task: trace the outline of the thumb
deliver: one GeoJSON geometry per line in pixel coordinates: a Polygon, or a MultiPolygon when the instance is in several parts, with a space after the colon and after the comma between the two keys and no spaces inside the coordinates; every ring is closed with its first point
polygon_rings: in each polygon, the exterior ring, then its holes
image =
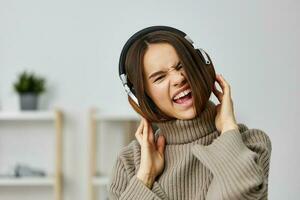
{"type": "Polygon", "coordinates": [[[161,135],[160,135],[157,140],[157,148],[159,153],[163,156],[164,155],[165,143],[165,137],[161,135]]]}

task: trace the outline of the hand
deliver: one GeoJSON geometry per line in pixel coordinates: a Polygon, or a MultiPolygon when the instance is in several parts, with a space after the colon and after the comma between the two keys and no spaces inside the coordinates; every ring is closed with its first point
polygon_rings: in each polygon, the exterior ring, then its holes
{"type": "Polygon", "coordinates": [[[153,130],[149,123],[143,116],[140,124],[135,134],[136,137],[138,141],[141,146],[141,160],[140,167],[137,174],[137,178],[139,178],[147,187],[151,188],[153,183],[154,183],[155,178],[163,171],[164,167],[164,158],[165,140],[164,136],[160,135],[155,143],[155,139],[154,135],[153,130]]]}
{"type": "Polygon", "coordinates": [[[216,75],[216,81],[220,86],[223,92],[218,91],[215,84],[214,83],[213,92],[219,101],[221,103],[216,106],[216,108],[217,114],[215,120],[216,127],[218,131],[222,133],[227,131],[228,130],[233,129],[237,129],[238,127],[234,114],[233,102],[231,96],[231,90],[230,86],[223,77],[222,75],[216,75]]]}

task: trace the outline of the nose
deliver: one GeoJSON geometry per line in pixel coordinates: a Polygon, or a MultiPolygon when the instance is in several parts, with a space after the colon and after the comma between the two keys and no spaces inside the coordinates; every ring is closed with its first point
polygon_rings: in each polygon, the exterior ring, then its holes
{"type": "Polygon", "coordinates": [[[186,79],[182,71],[174,71],[174,73],[170,76],[172,76],[171,79],[171,84],[176,87],[184,85],[186,83],[186,79]]]}

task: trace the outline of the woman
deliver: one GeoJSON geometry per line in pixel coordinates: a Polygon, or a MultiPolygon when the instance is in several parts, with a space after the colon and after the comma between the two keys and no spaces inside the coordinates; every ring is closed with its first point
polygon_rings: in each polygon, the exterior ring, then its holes
{"type": "Polygon", "coordinates": [[[267,134],[258,129],[249,129],[246,125],[237,123],[235,118],[230,86],[222,75],[216,75],[211,59],[205,52],[194,48],[189,38],[185,37],[184,33],[174,28],[162,26],[158,27],[149,27],[132,42],[123,56],[127,75],[122,80],[127,89],[129,103],[143,117],[135,134],[137,140],[133,141],[121,150],[114,166],[108,189],[110,199],[189,199],[207,199],[212,200],[231,199],[267,199],[269,166],[271,151],[271,142],[267,134]],[[209,99],[212,92],[220,102],[217,106],[209,99]],[[159,128],[154,132],[151,124],[159,128]],[[217,90],[216,84],[220,85],[221,91],[217,90]]]}

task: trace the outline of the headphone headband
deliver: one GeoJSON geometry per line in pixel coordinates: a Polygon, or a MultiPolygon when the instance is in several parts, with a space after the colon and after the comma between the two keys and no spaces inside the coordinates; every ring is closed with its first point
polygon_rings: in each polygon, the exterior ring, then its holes
{"type": "Polygon", "coordinates": [[[123,47],[120,55],[119,64],[119,76],[122,82],[124,88],[126,92],[137,105],[139,105],[138,101],[134,93],[134,88],[130,88],[128,84],[127,73],[126,74],[125,64],[126,56],[129,49],[134,42],[145,35],[152,32],[161,30],[166,31],[172,32],[181,36],[187,40],[187,41],[193,45],[194,49],[198,50],[200,51],[198,51],[204,60],[206,64],[210,64],[210,61],[206,53],[203,49],[195,47],[196,46],[192,44],[194,43],[192,40],[188,35],[181,31],[175,28],[167,26],[152,26],[145,28],[137,32],[129,38],[123,47]]]}

